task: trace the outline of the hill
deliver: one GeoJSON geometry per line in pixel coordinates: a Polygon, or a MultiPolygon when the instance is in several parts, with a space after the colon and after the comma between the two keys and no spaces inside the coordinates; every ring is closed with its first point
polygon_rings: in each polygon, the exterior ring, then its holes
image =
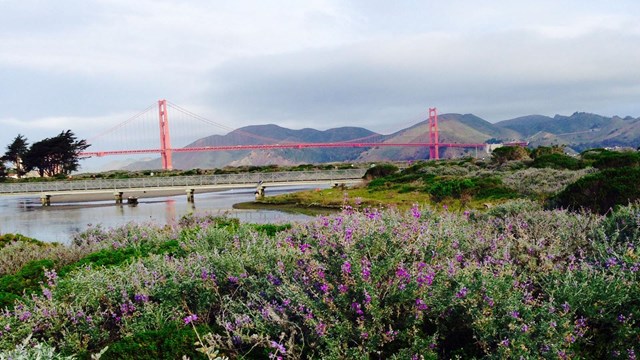
{"type": "Polygon", "coordinates": [[[564,144],[577,151],[597,147],[620,146],[637,147],[640,143],[640,118],[627,117],[623,118],[617,116],[607,117],[595,114],[580,112],[576,112],[570,116],[557,115],[550,117],[539,115],[526,116],[499,122],[494,125],[518,132],[533,146],[556,144],[564,144]]]}
{"type": "MultiPolygon", "coordinates": [[[[482,143],[494,141],[527,141],[533,146],[563,144],[578,152],[590,148],[615,146],[640,147],[640,118],[626,117],[607,117],[595,114],[577,112],[569,116],[556,115],[552,117],[540,115],[530,115],[493,123],[471,114],[439,114],[440,143],[482,143]]],[[[377,147],[373,148],[296,149],[206,152],[196,153],[174,153],[173,160],[175,169],[220,168],[225,166],[262,165],[274,164],[281,165],[292,165],[304,163],[397,161],[427,159],[429,153],[428,148],[410,147],[377,147]]],[[[249,126],[237,129],[225,135],[210,135],[197,140],[185,147],[224,146],[296,143],[341,142],[357,139],[363,142],[414,143],[429,143],[428,121],[426,120],[389,135],[381,135],[360,127],[340,127],[323,131],[307,128],[297,130],[285,128],[274,124],[249,126]]],[[[450,158],[476,155],[475,149],[441,148],[440,158],[450,158]]],[[[125,170],[159,169],[161,165],[159,159],[139,162],[126,166],[125,170]]],[[[486,156],[478,152],[477,156],[486,156]]]]}
{"type": "MultiPolygon", "coordinates": [[[[355,161],[362,152],[362,148],[339,148],[335,149],[291,149],[269,150],[225,151],[210,152],[173,153],[173,160],[174,168],[179,169],[208,168],[220,168],[225,166],[260,165],[276,164],[281,165],[291,165],[303,163],[314,163],[355,161]]],[[[270,124],[249,126],[237,129],[225,135],[212,135],[197,140],[185,147],[225,146],[269,144],[342,142],[360,138],[378,139],[382,136],[364,128],[354,127],[343,127],[330,129],[323,131],[307,128],[295,130],[270,124]]],[[[129,170],[155,169],[162,168],[159,158],[150,161],[140,162],[129,165],[124,169],[129,170]]]]}
{"type": "MultiPolygon", "coordinates": [[[[506,141],[518,140],[522,137],[515,131],[497,126],[472,114],[443,114],[438,117],[440,143],[483,143],[490,139],[500,139],[506,141]]],[[[425,148],[397,148],[385,147],[383,148],[374,148],[366,151],[360,156],[359,161],[402,160],[428,159],[429,150],[425,148]]],[[[424,143],[429,142],[429,125],[427,119],[415,125],[397,132],[388,136],[385,142],[394,143],[424,143]]],[[[449,158],[462,156],[466,154],[475,156],[475,149],[444,148],[440,150],[440,158],[449,158]]]]}

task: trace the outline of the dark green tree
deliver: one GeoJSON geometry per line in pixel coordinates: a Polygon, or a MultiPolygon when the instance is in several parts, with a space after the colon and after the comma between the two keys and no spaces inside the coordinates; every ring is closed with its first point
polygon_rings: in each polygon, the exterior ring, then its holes
{"type": "Polygon", "coordinates": [[[505,146],[494,149],[492,153],[492,160],[498,163],[502,164],[508,161],[529,159],[529,151],[525,148],[518,146],[505,146]]]}
{"type": "Polygon", "coordinates": [[[91,145],[86,144],[86,140],[78,140],[71,130],[67,130],[52,138],[47,138],[33,144],[25,155],[25,166],[27,170],[31,170],[36,169],[41,177],[48,176],[67,175],[79,168],[79,154],[91,145]]]}
{"type": "Polygon", "coordinates": [[[3,161],[1,159],[0,161],[0,181],[4,181],[6,178],[7,174],[5,166],[3,161]]]}
{"type": "Polygon", "coordinates": [[[553,145],[551,146],[540,146],[536,148],[531,151],[531,158],[535,159],[541,156],[556,154],[564,155],[565,154],[564,150],[564,146],[558,145],[553,145]]]}
{"type": "Polygon", "coordinates": [[[19,178],[26,174],[24,163],[24,157],[28,150],[28,146],[27,139],[23,135],[19,134],[13,141],[12,143],[7,146],[6,151],[1,160],[13,163],[13,168],[16,174],[19,178]]]}

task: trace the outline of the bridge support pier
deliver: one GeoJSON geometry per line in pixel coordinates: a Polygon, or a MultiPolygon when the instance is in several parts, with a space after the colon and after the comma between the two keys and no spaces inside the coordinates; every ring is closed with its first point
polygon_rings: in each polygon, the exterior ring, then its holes
{"type": "Polygon", "coordinates": [[[188,189],[186,190],[187,202],[191,203],[194,203],[195,201],[195,189],[188,189]]]}
{"type": "Polygon", "coordinates": [[[51,195],[47,194],[42,194],[40,199],[41,201],[42,206],[50,206],[51,204],[51,195]]]}
{"type": "Polygon", "coordinates": [[[261,185],[257,187],[255,193],[255,198],[256,200],[260,200],[260,199],[264,198],[265,192],[265,187],[261,185]]]}
{"type": "Polygon", "coordinates": [[[123,202],[123,192],[114,192],[115,202],[117,204],[122,204],[123,202]]]}

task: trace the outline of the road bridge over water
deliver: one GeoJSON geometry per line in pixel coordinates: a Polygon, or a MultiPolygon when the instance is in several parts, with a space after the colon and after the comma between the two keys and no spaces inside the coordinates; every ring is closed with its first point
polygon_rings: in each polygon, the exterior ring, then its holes
{"type": "MultiPolygon", "coordinates": [[[[153,177],[122,179],[98,179],[16,183],[0,184],[0,195],[40,195],[43,205],[50,205],[50,197],[64,195],[113,194],[117,203],[121,203],[124,196],[130,193],[176,190],[183,189],[189,201],[193,201],[195,191],[213,191],[222,189],[241,188],[255,188],[258,194],[263,195],[265,188],[272,187],[298,185],[327,185],[334,186],[344,184],[352,184],[361,181],[367,169],[346,169],[338,170],[297,171],[281,172],[225,174],[213,175],[153,177]]],[[[133,201],[138,199],[129,199],[133,201]]]]}

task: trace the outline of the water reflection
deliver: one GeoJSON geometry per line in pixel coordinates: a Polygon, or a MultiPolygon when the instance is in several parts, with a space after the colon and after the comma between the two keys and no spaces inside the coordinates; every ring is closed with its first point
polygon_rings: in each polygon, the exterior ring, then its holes
{"type": "MultiPolygon", "coordinates": [[[[89,226],[100,224],[104,227],[120,226],[132,221],[138,223],[173,224],[186,214],[202,214],[225,215],[236,218],[243,222],[265,223],[270,222],[283,222],[307,220],[308,216],[269,210],[232,210],[233,203],[252,201],[254,194],[252,189],[239,189],[212,193],[196,194],[195,203],[187,202],[185,196],[139,199],[138,205],[121,204],[116,206],[113,201],[99,201],[84,203],[59,203],[49,207],[42,207],[38,197],[0,197],[0,233],[18,233],[45,241],[54,241],[68,244],[74,234],[86,230],[89,226]]],[[[281,188],[271,188],[270,194],[297,191],[309,188],[307,187],[285,187],[281,188]]]]}

